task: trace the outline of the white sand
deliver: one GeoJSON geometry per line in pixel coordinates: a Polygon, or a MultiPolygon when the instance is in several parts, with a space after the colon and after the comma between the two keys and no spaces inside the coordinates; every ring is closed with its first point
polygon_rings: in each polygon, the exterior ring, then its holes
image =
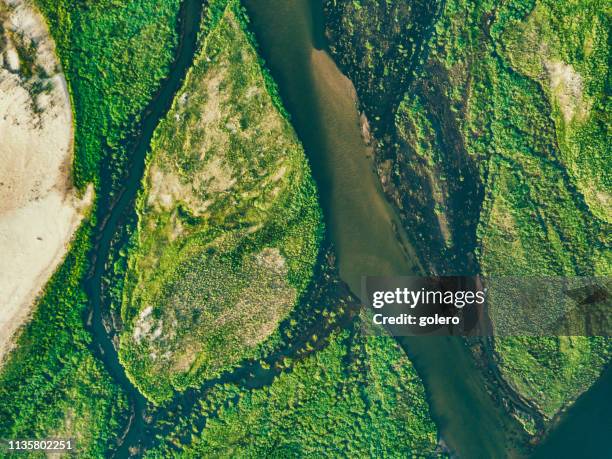
{"type": "Polygon", "coordinates": [[[10,32],[4,36],[5,48],[0,44],[0,167],[0,361],[10,347],[17,330],[28,318],[37,297],[64,257],[70,241],[92,200],[92,189],[88,191],[83,199],[78,198],[71,182],[72,146],[72,116],[69,96],[63,75],[57,72],[59,65],[55,57],[54,46],[42,17],[23,0],[0,0],[0,8],[4,8],[3,27],[10,32]],[[37,43],[35,62],[46,70],[52,89],[33,98],[30,91],[36,76],[28,80],[22,78],[19,60],[15,61],[15,47],[31,41],[37,43]],[[10,40],[23,40],[17,44],[10,40]]]}

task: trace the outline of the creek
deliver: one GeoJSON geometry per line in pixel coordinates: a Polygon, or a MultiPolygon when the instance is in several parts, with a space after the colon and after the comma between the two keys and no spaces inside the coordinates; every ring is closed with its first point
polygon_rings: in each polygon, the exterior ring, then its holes
{"type": "MultiPolygon", "coordinates": [[[[145,160],[153,133],[159,121],[169,110],[175,94],[180,88],[188,69],[191,65],[197,44],[197,37],[203,5],[201,0],[184,0],[180,10],[178,24],[179,40],[174,61],[169,70],[168,77],[162,82],[159,90],[145,110],[138,127],[139,131],[130,148],[130,166],[127,174],[122,183],[122,188],[114,199],[99,200],[97,225],[94,231],[94,242],[91,252],[91,270],[85,282],[85,289],[92,305],[91,316],[88,321],[93,337],[93,349],[99,354],[107,369],[117,384],[125,391],[132,406],[132,414],[120,447],[115,453],[115,457],[129,457],[128,447],[139,444],[144,430],[147,401],[127,377],[114,345],[112,336],[106,328],[103,313],[103,301],[102,280],[110,253],[112,240],[126,216],[133,208],[134,200],[140,187],[145,165],[145,160]]],[[[102,175],[102,190],[111,181],[111,177],[102,175]]]]}
{"type": "MultiPolygon", "coordinates": [[[[326,50],[322,7],[320,2],[312,0],[246,0],[245,4],[252,21],[251,26],[297,132],[304,145],[318,186],[329,237],[336,251],[340,275],[354,293],[360,294],[361,275],[410,275],[422,272],[396,213],[387,200],[373,168],[372,151],[364,140],[354,87],[337,67],[326,50]]],[[[457,337],[408,337],[397,340],[414,364],[425,385],[432,414],[444,443],[453,453],[466,458],[500,458],[514,455],[513,444],[517,426],[487,393],[483,376],[462,339],[457,337]]],[[[107,208],[101,208],[92,255],[93,269],[85,284],[93,305],[91,325],[95,345],[112,375],[127,393],[134,408],[132,418],[116,457],[128,457],[130,446],[142,444],[146,429],[147,402],[126,376],[102,317],[101,284],[112,239],[138,191],[152,134],[159,121],[167,112],[193,58],[202,4],[197,0],[185,0],[181,10],[180,42],[171,72],[142,118],[138,139],[134,144],[129,174],[119,195],[107,208]]],[[[575,445],[576,436],[569,434],[578,426],[578,435],[587,435],[604,450],[610,402],[608,391],[612,371],[607,371],[605,377],[570,410],[570,414],[544,444],[541,451],[555,452],[553,457],[561,457],[575,445]],[[596,429],[586,429],[583,424],[595,416],[596,429]],[[600,409],[602,400],[607,401],[607,410],[600,409]]]]}

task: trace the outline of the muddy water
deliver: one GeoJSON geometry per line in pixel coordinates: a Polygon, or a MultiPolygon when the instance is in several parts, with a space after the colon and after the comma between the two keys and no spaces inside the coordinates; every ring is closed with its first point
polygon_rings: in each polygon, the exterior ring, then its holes
{"type": "MultiPolygon", "coordinates": [[[[371,153],[364,142],[352,84],[338,69],[326,51],[324,43],[321,5],[316,1],[296,0],[289,2],[274,0],[250,0],[245,2],[251,17],[253,30],[260,45],[262,54],[279,86],[281,95],[309,157],[318,186],[329,232],[338,254],[340,275],[358,295],[361,275],[406,275],[420,272],[416,259],[399,228],[397,216],[385,198],[372,166],[371,153]]],[[[412,359],[426,386],[433,415],[439,426],[442,437],[450,449],[465,458],[505,457],[509,448],[507,434],[513,428],[505,416],[494,404],[485,390],[483,381],[467,350],[459,339],[438,337],[402,339],[401,344],[412,359]]]]}
{"type": "Polygon", "coordinates": [[[359,285],[361,274],[375,274],[378,268],[388,272],[402,272],[408,274],[414,271],[414,266],[405,252],[410,250],[408,244],[400,246],[395,235],[395,228],[402,228],[386,200],[378,199],[382,191],[379,181],[370,170],[372,166],[366,155],[371,153],[361,137],[354,89],[351,83],[338,69],[326,51],[317,48],[315,41],[321,43],[322,36],[314,37],[314,26],[307,1],[254,1],[246,2],[252,15],[255,32],[281,91],[284,101],[289,108],[302,140],[306,146],[314,173],[326,204],[324,208],[326,222],[335,245],[341,276],[353,286],[359,285]],[[376,237],[372,237],[372,227],[376,227],[376,237]],[[364,272],[364,268],[372,268],[371,272],[364,272]]]}
{"type": "Polygon", "coordinates": [[[339,270],[343,279],[350,284],[355,293],[363,274],[376,274],[375,267],[386,272],[402,272],[408,274],[419,269],[413,262],[416,258],[401,229],[401,225],[387,201],[378,198],[382,192],[380,183],[371,171],[372,163],[368,157],[373,152],[364,144],[359,127],[360,121],[356,108],[356,96],[352,84],[338,69],[326,51],[312,48],[305,62],[314,70],[310,75],[311,93],[314,97],[313,106],[318,112],[317,124],[322,127],[311,138],[319,144],[308,147],[315,171],[328,179],[321,188],[329,205],[325,206],[326,218],[336,249],[339,270]],[[371,226],[377,227],[377,238],[372,238],[371,226]],[[368,222],[361,221],[364,215],[368,216],[368,222]],[[404,244],[398,244],[398,235],[404,244]],[[364,267],[374,270],[364,272],[364,267]]]}

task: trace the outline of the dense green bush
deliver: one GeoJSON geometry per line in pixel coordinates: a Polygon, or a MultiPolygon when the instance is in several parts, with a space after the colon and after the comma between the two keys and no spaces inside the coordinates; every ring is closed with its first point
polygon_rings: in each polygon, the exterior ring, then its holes
{"type": "Polygon", "coordinates": [[[90,349],[91,335],[84,329],[84,318],[87,308],[87,300],[80,283],[87,266],[86,255],[89,249],[90,225],[86,222],[76,235],[71,250],[63,264],[48,283],[31,320],[24,328],[17,342],[17,348],[10,354],[0,373],[0,437],[5,438],[33,438],[66,437],[75,439],[78,450],[84,454],[100,456],[113,447],[129,414],[126,396],[114,383],[102,364],[90,349]]]}
{"type": "Polygon", "coordinates": [[[84,1],[60,0],[36,0],[49,23],[68,82],[72,98],[75,121],[75,145],[74,176],[75,184],[81,189],[90,181],[99,182],[101,162],[106,161],[105,173],[111,175],[115,186],[123,173],[128,161],[126,144],[130,140],[142,111],[167,73],[177,41],[176,24],[180,0],[142,0],[125,2],[120,0],[84,1]]]}
{"type": "Polygon", "coordinates": [[[165,438],[159,447],[148,452],[146,457],[338,457],[342,456],[359,457],[437,457],[436,427],[429,416],[429,410],[424,398],[424,388],[410,363],[391,337],[367,337],[343,331],[332,336],[331,341],[326,347],[294,365],[291,370],[280,374],[271,385],[261,389],[249,390],[228,384],[216,387],[208,397],[200,402],[200,411],[195,418],[206,419],[202,430],[187,422],[165,438]]]}

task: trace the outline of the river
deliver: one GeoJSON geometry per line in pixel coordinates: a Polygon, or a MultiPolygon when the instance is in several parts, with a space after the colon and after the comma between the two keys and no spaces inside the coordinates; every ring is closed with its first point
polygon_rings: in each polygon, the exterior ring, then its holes
{"type": "MultiPolygon", "coordinates": [[[[406,275],[422,273],[393,208],[388,204],[373,168],[370,149],[363,140],[353,85],[338,69],[326,50],[322,4],[314,0],[245,0],[246,5],[261,52],[274,78],[310,161],[317,184],[329,234],[337,253],[340,274],[356,295],[360,293],[361,275],[406,275]]],[[[500,458],[518,455],[513,443],[518,433],[518,425],[494,402],[486,391],[484,379],[462,339],[454,337],[412,337],[399,339],[400,343],[413,362],[425,385],[432,413],[445,444],[458,456],[468,458],[500,458]]],[[[554,434],[545,446],[558,457],[564,451],[571,451],[567,436],[554,434]]],[[[601,418],[598,428],[600,438],[605,438],[604,429],[610,423],[601,418]]],[[[582,408],[583,416],[588,416],[593,410],[582,408]]],[[[609,381],[598,386],[609,387],[609,381]]]]}
{"type": "MultiPolygon", "coordinates": [[[[246,0],[245,4],[251,17],[253,30],[298,134],[304,145],[317,182],[330,238],[335,247],[341,276],[355,293],[359,294],[361,276],[365,274],[388,275],[408,275],[422,272],[394,210],[385,197],[372,165],[371,150],[363,141],[354,88],[351,83],[338,69],[325,49],[321,3],[313,0],[246,0]]],[[[403,338],[400,343],[413,362],[426,387],[432,413],[445,444],[457,455],[467,458],[500,458],[512,455],[512,442],[517,426],[491,399],[486,391],[483,378],[461,338],[439,337],[403,338]]],[[[141,444],[147,402],[127,378],[102,321],[100,294],[101,280],[111,241],[124,214],[133,202],[144,168],[144,160],[155,126],[168,109],[193,58],[201,6],[197,0],[185,0],[181,13],[181,41],[169,76],[142,119],[139,137],[132,151],[130,173],[118,198],[106,209],[101,208],[93,254],[93,270],[85,285],[93,303],[92,330],[96,346],[113,377],[127,392],[134,407],[134,414],[117,457],[129,456],[128,447],[141,444]]],[[[547,451],[564,452],[568,436],[562,429],[572,429],[572,421],[596,413],[597,391],[594,400],[577,403],[583,417],[568,417],[545,445],[547,451]]],[[[599,393],[604,393],[610,378],[608,370],[607,383],[597,385],[599,393]]],[[[601,427],[597,439],[606,438],[601,427]]],[[[607,425],[603,417],[600,426],[607,425]]]]}
{"type": "MultiPolygon", "coordinates": [[[[246,4],[261,51],[275,80],[312,165],[330,235],[337,252],[340,274],[355,293],[360,294],[361,275],[408,275],[420,273],[418,263],[402,234],[397,238],[398,218],[386,199],[373,168],[371,154],[362,137],[353,85],[338,69],[324,47],[322,5],[318,2],[303,0],[281,2],[274,0],[246,0],[246,4]]],[[[425,383],[433,416],[448,447],[463,457],[503,457],[510,447],[507,434],[513,431],[507,417],[493,402],[485,389],[484,382],[461,338],[437,337],[402,338],[400,343],[411,359],[425,383]]]]}

